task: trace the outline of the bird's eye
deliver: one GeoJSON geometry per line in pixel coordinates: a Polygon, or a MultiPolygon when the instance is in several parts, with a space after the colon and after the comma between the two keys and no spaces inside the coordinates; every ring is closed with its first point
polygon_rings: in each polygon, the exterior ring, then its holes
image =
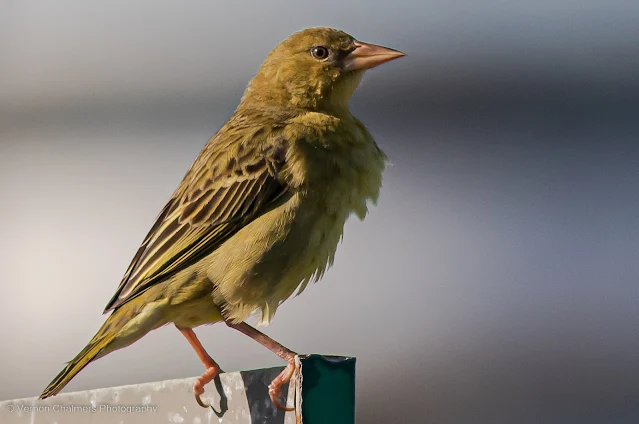
{"type": "Polygon", "coordinates": [[[311,49],[311,54],[315,59],[319,60],[323,60],[327,59],[330,53],[329,49],[327,47],[321,46],[316,46],[311,49]]]}

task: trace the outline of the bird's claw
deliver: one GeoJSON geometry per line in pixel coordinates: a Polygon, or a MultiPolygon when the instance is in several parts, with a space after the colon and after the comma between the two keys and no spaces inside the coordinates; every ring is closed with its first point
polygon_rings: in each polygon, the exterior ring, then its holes
{"type": "Polygon", "coordinates": [[[220,372],[219,368],[212,367],[207,369],[207,371],[202,376],[197,378],[193,386],[193,389],[196,402],[203,408],[208,408],[212,406],[206,403],[202,400],[200,396],[204,393],[204,386],[214,379],[220,372]]]}
{"type": "Polygon", "coordinates": [[[281,410],[289,412],[293,411],[296,409],[293,407],[288,407],[284,406],[280,403],[279,398],[282,395],[280,386],[276,388],[271,385],[269,385],[269,395],[271,400],[276,407],[281,410]]]}
{"type": "Polygon", "coordinates": [[[195,393],[195,399],[198,404],[199,405],[204,408],[208,408],[212,406],[211,405],[202,401],[201,397],[200,396],[205,392],[202,389],[200,393],[196,392],[195,393]]]}
{"type": "Polygon", "coordinates": [[[211,405],[202,401],[199,394],[198,396],[196,393],[195,398],[195,399],[198,404],[199,405],[204,408],[208,408],[212,406],[211,405]]]}
{"type": "Polygon", "coordinates": [[[285,411],[290,412],[295,411],[295,407],[286,407],[281,404],[279,400],[282,394],[281,388],[284,384],[289,383],[292,377],[297,370],[295,360],[292,360],[287,366],[270,384],[268,387],[269,391],[269,396],[274,405],[279,409],[285,411]]]}

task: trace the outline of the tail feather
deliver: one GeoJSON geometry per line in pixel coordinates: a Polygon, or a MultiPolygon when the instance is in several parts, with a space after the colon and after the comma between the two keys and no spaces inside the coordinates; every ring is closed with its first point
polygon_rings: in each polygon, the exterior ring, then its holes
{"type": "Polygon", "coordinates": [[[57,394],[86,366],[91,362],[112,352],[127,346],[138,340],[150,331],[168,323],[164,312],[164,303],[158,302],[148,302],[149,298],[138,297],[114,310],[88,344],[74,359],[67,363],[63,370],[59,373],[40,395],[40,400],[57,394]]]}
{"type": "Polygon", "coordinates": [[[144,328],[132,337],[123,337],[122,333],[125,326],[137,315],[138,311],[134,305],[128,305],[134,307],[128,307],[125,305],[113,312],[107,319],[95,335],[87,345],[74,359],[67,363],[65,367],[53,380],[46,388],[40,396],[40,400],[57,394],[86,366],[92,361],[126,345],[131,343],[144,335],[149,329],[144,328]]]}
{"type": "Polygon", "coordinates": [[[105,326],[103,326],[89,343],[74,359],[67,363],[65,367],[52,381],[46,388],[40,396],[40,400],[57,394],[69,383],[71,379],[87,365],[96,358],[101,351],[114,339],[115,334],[109,335],[104,335],[100,334],[105,326]]]}

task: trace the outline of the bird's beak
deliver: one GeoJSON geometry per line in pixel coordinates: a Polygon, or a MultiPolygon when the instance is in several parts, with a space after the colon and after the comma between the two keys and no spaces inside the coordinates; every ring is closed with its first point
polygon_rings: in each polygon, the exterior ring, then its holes
{"type": "Polygon", "coordinates": [[[354,44],[356,48],[345,57],[343,68],[347,71],[363,70],[370,69],[379,65],[407,55],[403,52],[380,46],[357,41],[355,41],[354,44]]]}

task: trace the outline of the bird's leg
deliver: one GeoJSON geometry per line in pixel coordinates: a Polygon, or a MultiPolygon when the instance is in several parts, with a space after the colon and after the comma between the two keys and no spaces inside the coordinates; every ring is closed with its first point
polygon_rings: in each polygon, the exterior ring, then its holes
{"type": "Polygon", "coordinates": [[[281,389],[282,385],[289,383],[296,370],[295,359],[297,354],[248,324],[244,322],[235,324],[225,319],[225,323],[230,327],[235,329],[250,337],[273,352],[288,363],[287,367],[273,380],[269,386],[269,395],[275,406],[282,410],[294,412],[295,408],[287,408],[281,405],[278,399],[281,395],[281,389]]]}
{"type": "Polygon", "coordinates": [[[191,328],[181,328],[176,326],[189,342],[195,351],[204,366],[206,371],[202,376],[197,378],[193,387],[195,398],[198,404],[207,409],[210,405],[204,403],[200,397],[204,392],[204,386],[210,382],[222,371],[218,364],[211,358],[204,348],[191,328]]]}

